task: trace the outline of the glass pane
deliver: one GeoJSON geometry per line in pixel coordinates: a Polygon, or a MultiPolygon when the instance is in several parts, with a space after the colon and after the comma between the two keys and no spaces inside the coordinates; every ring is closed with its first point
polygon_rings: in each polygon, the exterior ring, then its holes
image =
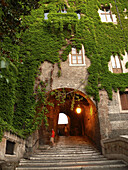
{"type": "Polygon", "coordinates": [[[73,65],[74,64],[77,64],[77,60],[72,60],[73,65]]]}
{"type": "Polygon", "coordinates": [[[44,13],[44,19],[47,20],[48,18],[48,14],[50,13],[44,13]]]}
{"type": "Polygon", "coordinates": [[[82,56],[78,56],[78,63],[81,64],[82,64],[82,56]]]}
{"type": "Polygon", "coordinates": [[[121,68],[120,61],[119,62],[119,57],[116,55],[115,57],[117,68],[121,68]]]}
{"type": "Polygon", "coordinates": [[[82,64],[82,60],[78,60],[78,64],[82,64]]]}
{"type": "Polygon", "coordinates": [[[104,13],[104,11],[99,9],[98,11],[100,13],[98,14],[103,13],[104,13]]]}
{"type": "Polygon", "coordinates": [[[77,63],[77,59],[76,56],[72,56],[72,63],[75,64],[77,63]]]}
{"type": "Polygon", "coordinates": [[[113,14],[112,15],[113,22],[116,22],[116,16],[117,15],[113,14]]]}
{"type": "Polygon", "coordinates": [[[113,56],[111,56],[112,68],[116,68],[115,60],[113,56]]]}
{"type": "Polygon", "coordinates": [[[76,54],[76,48],[72,48],[72,54],[76,54]]]}
{"type": "Polygon", "coordinates": [[[106,22],[106,18],[105,14],[101,14],[101,20],[102,22],[106,22]]]}
{"type": "Polygon", "coordinates": [[[79,13],[77,13],[78,19],[80,19],[80,17],[81,17],[79,13]]]}
{"type": "Polygon", "coordinates": [[[82,55],[78,56],[78,60],[82,60],[82,56],[80,56],[82,55]]]}
{"type": "Polygon", "coordinates": [[[72,56],[72,59],[75,60],[76,60],[76,56],[72,56]]]}
{"type": "Polygon", "coordinates": [[[112,22],[112,19],[110,14],[105,16],[107,16],[107,22],[112,22]]]}

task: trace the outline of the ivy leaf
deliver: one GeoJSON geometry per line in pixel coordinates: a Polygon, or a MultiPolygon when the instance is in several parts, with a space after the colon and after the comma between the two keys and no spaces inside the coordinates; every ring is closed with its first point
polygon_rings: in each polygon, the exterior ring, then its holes
{"type": "Polygon", "coordinates": [[[13,70],[13,72],[16,76],[18,74],[18,70],[16,66],[11,62],[10,61],[9,67],[12,72],[13,70]]]}

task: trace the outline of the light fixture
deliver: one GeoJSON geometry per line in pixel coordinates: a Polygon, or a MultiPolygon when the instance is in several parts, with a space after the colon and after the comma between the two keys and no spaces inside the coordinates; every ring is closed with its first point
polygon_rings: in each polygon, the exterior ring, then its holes
{"type": "Polygon", "coordinates": [[[81,113],[81,109],[79,105],[78,105],[76,109],[76,113],[79,114],[81,113]]]}

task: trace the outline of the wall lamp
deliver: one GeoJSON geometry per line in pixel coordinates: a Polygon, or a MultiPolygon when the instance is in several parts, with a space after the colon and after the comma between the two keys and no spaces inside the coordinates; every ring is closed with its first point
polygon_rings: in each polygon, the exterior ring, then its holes
{"type": "Polygon", "coordinates": [[[78,105],[76,109],[76,113],[79,114],[81,113],[81,109],[79,105],[78,105]]]}

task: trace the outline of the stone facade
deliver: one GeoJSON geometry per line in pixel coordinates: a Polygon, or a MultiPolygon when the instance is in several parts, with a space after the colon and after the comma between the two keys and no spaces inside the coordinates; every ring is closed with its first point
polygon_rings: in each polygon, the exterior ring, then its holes
{"type": "MultiPolygon", "coordinates": [[[[44,81],[45,80],[49,81],[48,91],[49,91],[61,88],[70,88],[78,90],[84,93],[85,95],[85,90],[84,88],[87,82],[87,80],[88,74],[87,69],[90,65],[90,60],[86,57],[86,53],[85,56],[85,65],[83,66],[70,66],[69,56],[67,62],[61,62],[61,75],[62,76],[58,77],[58,68],[57,64],[53,64],[46,62],[44,62],[41,66],[41,72],[40,79],[44,81]]],[[[108,96],[106,91],[102,90],[98,93],[100,93],[100,102],[99,102],[97,107],[100,126],[100,131],[101,139],[112,138],[116,137],[120,135],[127,135],[128,133],[127,129],[128,125],[128,111],[122,112],[121,108],[119,92],[117,92],[117,93],[113,91],[113,97],[112,101],[108,99],[108,96]]],[[[127,62],[127,53],[125,53],[124,58],[125,59],[121,61],[122,67],[122,69],[124,73],[128,71],[125,67],[125,63],[127,62]]],[[[109,68],[110,72],[112,69],[112,65],[110,61],[109,63],[109,68]]],[[[94,104],[96,104],[95,103],[92,98],[90,98],[94,104]]],[[[87,128],[88,130],[88,125],[87,128]]]]}
{"type": "Polygon", "coordinates": [[[113,97],[112,101],[108,99],[107,92],[105,91],[100,91],[100,101],[98,105],[99,110],[100,128],[102,139],[109,138],[114,138],[119,136],[120,135],[128,135],[128,129],[127,131],[128,123],[128,114],[127,110],[122,112],[121,108],[119,92],[117,92],[117,93],[113,91],[113,97]]]}
{"type": "Polygon", "coordinates": [[[67,61],[63,62],[61,62],[61,75],[62,76],[58,77],[58,65],[56,64],[53,65],[53,64],[46,62],[44,62],[41,66],[41,72],[40,79],[44,81],[47,80],[48,80],[49,83],[48,90],[52,90],[60,88],[70,88],[77,89],[85,93],[85,92],[84,88],[87,82],[87,78],[88,74],[87,69],[90,65],[90,61],[85,55],[85,66],[69,66],[69,57],[67,61]]]}

